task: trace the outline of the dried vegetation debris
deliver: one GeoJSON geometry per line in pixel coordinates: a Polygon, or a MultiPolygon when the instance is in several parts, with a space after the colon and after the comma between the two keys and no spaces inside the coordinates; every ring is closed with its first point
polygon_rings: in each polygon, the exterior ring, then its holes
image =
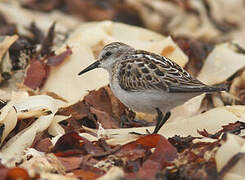
{"type": "Polygon", "coordinates": [[[88,21],[114,20],[120,22],[145,27],[162,33],[167,35],[180,36],[185,36],[199,38],[213,42],[219,42],[227,40],[234,40],[245,41],[240,35],[244,33],[244,28],[242,20],[245,15],[243,10],[244,2],[243,0],[237,0],[233,2],[219,0],[214,3],[212,0],[203,0],[199,1],[191,0],[180,1],[176,0],[172,1],[160,0],[155,0],[150,2],[146,0],[141,0],[137,1],[127,0],[122,1],[118,0],[114,1],[109,0],[97,1],[82,0],[62,1],[52,0],[49,4],[45,1],[31,0],[22,1],[22,6],[32,9],[43,11],[55,10],[58,9],[66,13],[71,14],[83,20],[88,21]]]}
{"type": "Polygon", "coordinates": [[[57,55],[55,53],[52,49],[54,39],[55,35],[55,23],[51,26],[45,38],[43,31],[42,32],[33,21],[28,29],[31,35],[29,37],[16,33],[19,35],[6,36],[12,32],[2,32],[6,34],[1,37],[1,71],[0,82],[3,83],[8,80],[18,72],[22,70],[26,70],[24,81],[24,84],[32,89],[41,88],[44,82],[48,75],[49,69],[52,66],[56,66],[62,63],[68,56],[72,54],[71,50],[67,45],[67,49],[63,52],[57,55]],[[38,51],[37,46],[41,46],[38,51]]]}
{"type": "Polygon", "coordinates": [[[133,113],[130,113],[126,107],[117,99],[113,96],[111,91],[109,87],[105,87],[100,89],[96,91],[91,91],[88,95],[84,97],[83,101],[80,101],[70,106],[60,109],[56,114],[61,115],[72,116],[66,120],[69,123],[65,125],[72,129],[77,130],[83,125],[93,128],[98,128],[100,122],[105,129],[114,128],[120,128],[120,119],[123,118],[130,120],[134,119],[133,113]]]}
{"type": "Polygon", "coordinates": [[[0,3],[0,64],[0,85],[8,88],[0,91],[0,130],[1,148],[0,152],[1,164],[0,171],[2,179],[37,179],[41,178],[54,179],[198,179],[225,179],[244,178],[245,174],[241,170],[244,166],[244,118],[244,63],[245,53],[242,38],[237,42],[216,43],[226,40],[235,40],[245,31],[240,19],[245,15],[239,10],[242,1],[238,0],[232,5],[225,1],[167,1],[155,0],[150,3],[144,0],[134,1],[129,0],[121,1],[76,1],[48,1],[25,0],[20,2],[23,8],[10,4],[0,3]],[[122,104],[113,94],[107,84],[105,73],[100,71],[101,77],[97,76],[98,71],[93,74],[96,80],[85,78],[78,81],[57,79],[63,74],[67,76],[74,76],[76,70],[82,63],[87,64],[89,59],[93,60],[106,43],[117,40],[128,43],[134,47],[151,51],[172,58],[193,75],[206,83],[213,84],[226,82],[229,86],[229,92],[210,95],[203,95],[173,110],[173,118],[160,130],[159,134],[146,134],[146,130],[152,131],[153,122],[143,115],[141,119],[122,104]],[[173,37],[167,37],[139,28],[111,22],[85,23],[77,28],[75,32],[70,32],[72,28],[79,24],[74,20],[68,14],[78,17],[84,21],[101,20],[113,20],[146,27],[173,37]],[[23,18],[35,11],[35,21],[25,24],[13,20],[23,18]],[[48,16],[44,12],[58,10],[66,13],[59,16],[64,22],[58,18],[54,21],[52,11],[48,16]],[[230,12],[231,16],[224,14],[222,8],[230,12]],[[66,85],[70,91],[65,95],[66,85]],[[14,18],[19,12],[21,17],[14,18]],[[19,91],[9,91],[14,88],[19,91]],[[68,67],[65,72],[61,70],[68,67]]]}

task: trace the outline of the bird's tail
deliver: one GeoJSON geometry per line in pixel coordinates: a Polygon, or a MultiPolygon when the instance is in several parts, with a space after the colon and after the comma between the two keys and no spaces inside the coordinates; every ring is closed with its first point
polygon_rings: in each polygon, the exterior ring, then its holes
{"type": "Polygon", "coordinates": [[[172,86],[169,88],[169,92],[172,93],[191,93],[189,92],[197,93],[204,92],[209,93],[223,91],[228,91],[228,86],[224,84],[221,85],[209,86],[203,84],[203,86],[198,85],[197,87],[197,85],[193,86],[184,86],[182,85],[181,87],[177,86],[172,86]]]}
{"type": "Polygon", "coordinates": [[[206,93],[211,92],[215,92],[224,91],[228,91],[228,85],[224,84],[220,84],[220,85],[209,86],[203,87],[204,92],[208,92],[206,93]]]}

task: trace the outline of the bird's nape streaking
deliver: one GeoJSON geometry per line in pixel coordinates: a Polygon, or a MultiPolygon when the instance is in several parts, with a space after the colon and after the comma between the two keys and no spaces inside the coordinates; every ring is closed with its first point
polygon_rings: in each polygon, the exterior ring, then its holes
{"type": "MultiPolygon", "coordinates": [[[[209,86],[194,78],[190,74],[177,64],[166,57],[142,50],[137,50],[130,46],[120,42],[114,42],[105,46],[100,53],[97,60],[79,73],[81,75],[96,68],[103,68],[107,70],[110,76],[109,81],[110,86],[115,96],[125,105],[129,108],[137,112],[152,113],[157,112],[159,118],[159,111],[168,112],[172,109],[173,108],[202,93],[210,93],[222,91],[226,91],[227,89],[226,85],[213,86],[209,86]]],[[[161,128],[157,127],[154,131],[155,134],[161,128]]],[[[159,121],[163,120],[166,121],[164,117],[157,120],[159,121]]],[[[163,123],[157,122],[158,125],[163,123]]],[[[168,118],[170,116],[169,112],[168,114],[168,118]]]]}

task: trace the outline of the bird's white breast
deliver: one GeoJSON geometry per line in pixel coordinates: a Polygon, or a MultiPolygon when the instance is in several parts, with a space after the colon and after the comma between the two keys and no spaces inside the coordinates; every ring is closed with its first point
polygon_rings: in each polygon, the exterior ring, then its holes
{"type": "Polygon", "coordinates": [[[127,91],[121,88],[118,82],[117,78],[110,78],[110,86],[115,96],[125,105],[131,109],[138,112],[151,113],[155,113],[157,108],[164,112],[170,111],[173,108],[181,104],[182,104],[191,98],[202,93],[169,93],[165,91],[153,90],[127,91]]]}

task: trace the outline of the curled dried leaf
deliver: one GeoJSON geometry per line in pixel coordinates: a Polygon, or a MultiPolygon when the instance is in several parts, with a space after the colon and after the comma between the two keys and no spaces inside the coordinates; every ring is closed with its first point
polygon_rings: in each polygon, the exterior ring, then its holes
{"type": "Polygon", "coordinates": [[[42,61],[36,59],[32,59],[29,66],[26,71],[26,75],[24,79],[24,84],[29,87],[33,89],[41,88],[48,75],[48,66],[42,61]]]}
{"type": "Polygon", "coordinates": [[[47,64],[49,66],[55,66],[59,65],[68,57],[72,54],[72,50],[68,47],[65,49],[67,50],[57,55],[48,57],[47,64]]]}

